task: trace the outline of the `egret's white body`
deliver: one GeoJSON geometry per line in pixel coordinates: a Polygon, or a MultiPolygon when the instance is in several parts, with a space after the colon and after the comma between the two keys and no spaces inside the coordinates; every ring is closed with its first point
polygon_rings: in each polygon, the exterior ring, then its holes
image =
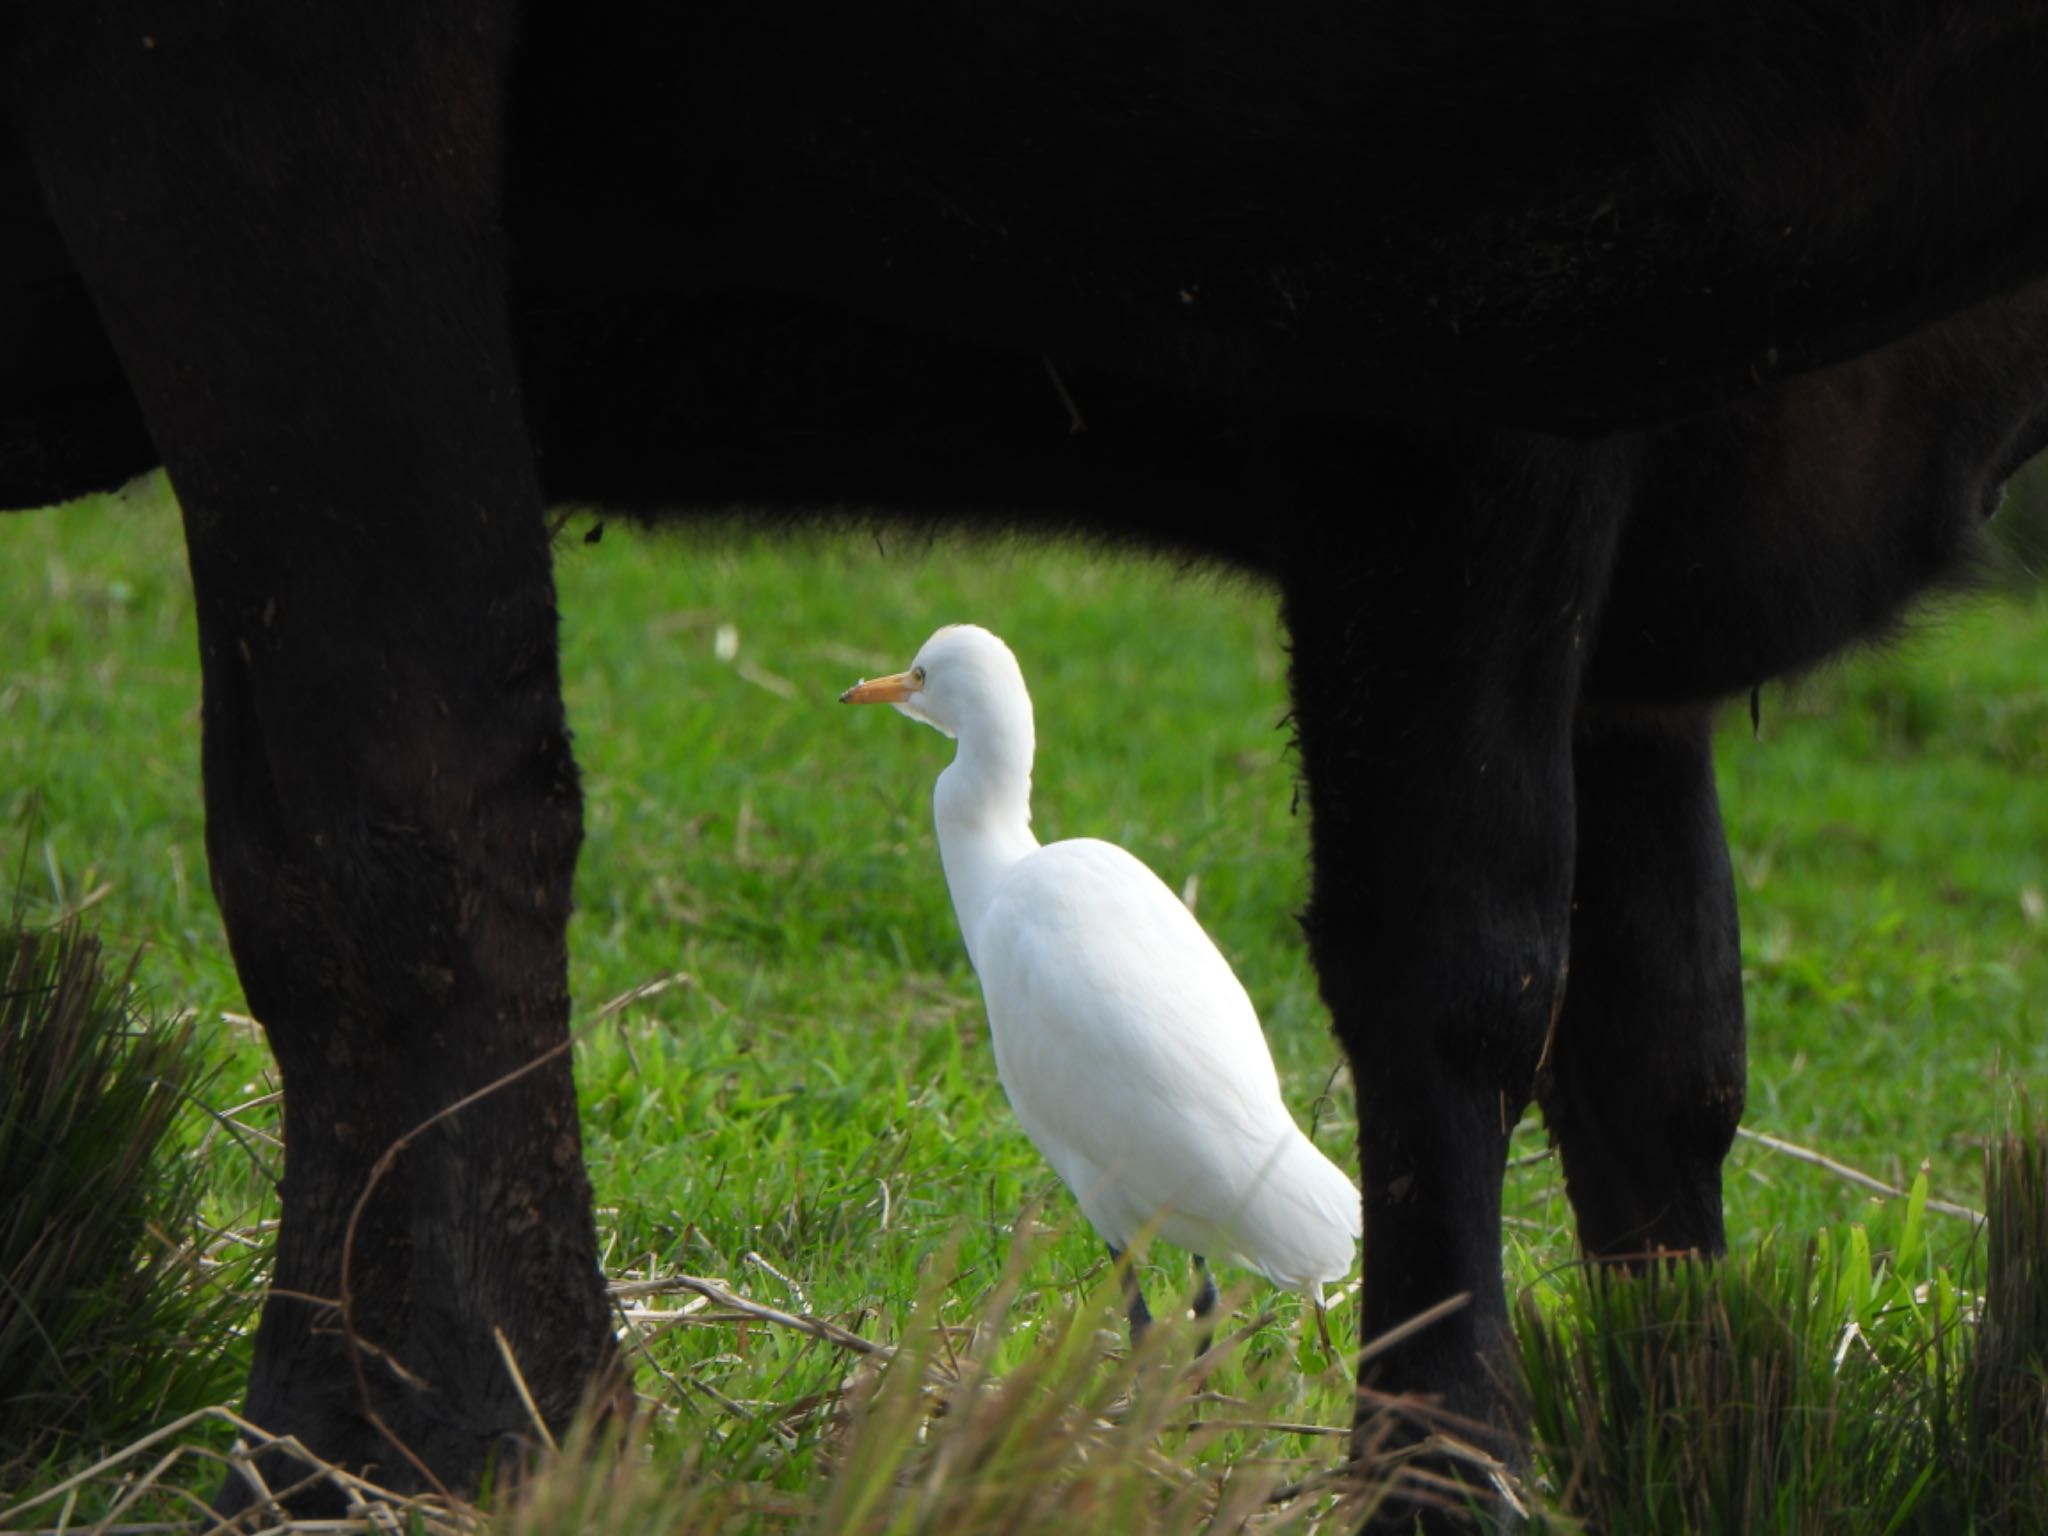
{"type": "Polygon", "coordinates": [[[906,672],[848,689],[848,702],[888,702],[957,740],[956,757],[936,781],[934,811],[943,867],[968,952],[982,983],[999,1076],[1017,1118],[1113,1250],[1151,1233],[1192,1252],[1239,1264],[1320,1302],[1321,1287],[1350,1271],[1362,1225],[1356,1186],[1300,1131],[1285,1106],[1267,1043],[1244,987],[1186,906],[1141,861],[1115,845],[1085,837],[1042,846],[1029,828],[1034,716],[1021,671],[1006,644],[985,629],[962,625],[939,629],[906,672]]]}

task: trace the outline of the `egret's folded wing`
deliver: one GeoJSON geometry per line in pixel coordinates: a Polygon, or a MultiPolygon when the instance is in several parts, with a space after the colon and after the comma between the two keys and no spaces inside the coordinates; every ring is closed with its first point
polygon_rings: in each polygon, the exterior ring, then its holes
{"type": "Polygon", "coordinates": [[[1168,1207],[1225,1229],[1297,1133],[1283,1103],[1269,1050],[1245,989],[1190,913],[1142,863],[1112,844],[1078,840],[1050,845],[1026,858],[997,888],[978,926],[976,947],[1001,1078],[1021,1123],[1113,1241],[1168,1207]],[[1084,1190],[1070,1166],[1103,1187],[1084,1190]]]}

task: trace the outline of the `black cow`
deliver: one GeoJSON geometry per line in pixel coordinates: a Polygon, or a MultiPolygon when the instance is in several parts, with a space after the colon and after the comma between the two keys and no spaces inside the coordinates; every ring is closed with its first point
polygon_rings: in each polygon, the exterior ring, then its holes
{"type": "Polygon", "coordinates": [[[1495,1386],[1504,1337],[1498,1203],[1507,1133],[1533,1095],[1557,1138],[1588,1251],[1720,1250],[1719,1166],[1743,1101],[1735,914],[1706,743],[1710,702],[1870,632],[1963,561],[2000,481],[2043,440],[2048,345],[2048,7],[2017,0],[1372,5],[1164,3],[806,6],[779,0],[609,11],[545,0],[362,0],[361,4],[20,0],[5,24],[9,126],[0,150],[0,505],[47,503],[165,462],[182,500],[200,626],[209,865],[239,970],[283,1073],[289,1155],[277,1265],[248,1394],[251,1417],[399,1482],[464,1484],[525,1418],[490,1337],[501,1326],[557,1425],[613,1360],[565,1053],[564,936],[581,803],[562,718],[544,505],[568,499],[631,508],[870,506],[1167,544],[1266,574],[1282,588],[1316,866],[1306,928],[1336,1030],[1359,1068],[1369,1333],[1461,1291],[1472,1304],[1374,1362],[1371,1386],[1424,1392],[1512,1438],[1517,1414],[1495,1386]],[[528,1063],[528,1074],[420,1132],[378,1181],[342,1262],[351,1215],[379,1156],[436,1112],[528,1063]]]}

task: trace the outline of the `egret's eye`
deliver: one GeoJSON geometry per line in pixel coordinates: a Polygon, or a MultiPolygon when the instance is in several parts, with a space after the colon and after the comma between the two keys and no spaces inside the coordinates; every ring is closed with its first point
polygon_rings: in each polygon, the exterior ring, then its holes
{"type": "Polygon", "coordinates": [[[911,671],[911,679],[914,686],[920,689],[924,686],[926,678],[925,670],[920,666],[914,666],[911,671]]]}

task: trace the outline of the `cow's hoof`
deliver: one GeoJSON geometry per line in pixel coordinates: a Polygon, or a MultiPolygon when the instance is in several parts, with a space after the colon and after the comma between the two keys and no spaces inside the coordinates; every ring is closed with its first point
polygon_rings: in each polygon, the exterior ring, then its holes
{"type": "Polygon", "coordinates": [[[1518,1469],[1469,1439],[1441,1427],[1429,1428],[1398,1412],[1386,1412],[1361,1423],[1354,1437],[1354,1470],[1370,1500],[1361,1530],[1374,1536],[1421,1532],[1428,1536],[1503,1536],[1524,1528],[1527,1510],[1518,1469]]]}

